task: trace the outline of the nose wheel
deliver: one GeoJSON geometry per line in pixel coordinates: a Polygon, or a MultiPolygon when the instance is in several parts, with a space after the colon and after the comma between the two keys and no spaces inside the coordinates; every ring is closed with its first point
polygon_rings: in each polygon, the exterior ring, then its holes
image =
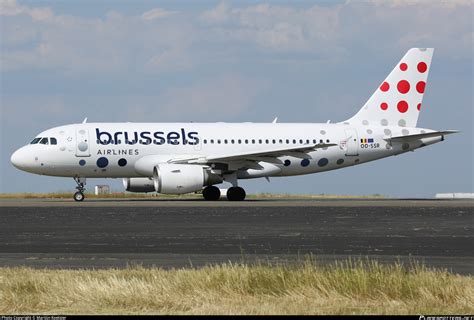
{"type": "Polygon", "coordinates": [[[85,197],[83,193],[81,192],[76,192],[73,197],[75,201],[83,201],[85,197]]]}
{"type": "Polygon", "coordinates": [[[85,190],[86,178],[74,178],[75,181],[77,185],[76,187],[77,191],[78,192],[74,193],[73,197],[75,201],[83,201],[85,197],[84,192],[85,190]]]}

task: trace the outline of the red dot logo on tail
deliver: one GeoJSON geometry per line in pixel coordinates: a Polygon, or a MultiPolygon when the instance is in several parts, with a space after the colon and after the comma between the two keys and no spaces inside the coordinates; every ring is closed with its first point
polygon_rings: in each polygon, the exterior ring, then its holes
{"type": "Polygon", "coordinates": [[[388,108],[388,104],[384,102],[382,104],[381,102],[380,108],[383,110],[387,110],[388,108]]]}
{"type": "Polygon", "coordinates": [[[410,85],[408,81],[404,80],[402,80],[398,82],[397,87],[398,91],[403,94],[404,94],[408,93],[410,89],[410,85]]]}
{"type": "Polygon", "coordinates": [[[421,109],[421,104],[420,102],[417,106],[418,111],[422,110],[421,109]]]}
{"type": "Polygon", "coordinates": [[[407,112],[408,108],[409,107],[407,102],[403,100],[402,100],[398,102],[397,107],[397,108],[399,112],[403,113],[407,112]]]}
{"type": "Polygon", "coordinates": [[[418,71],[421,73],[422,73],[426,72],[427,68],[427,67],[426,63],[422,62],[419,62],[417,66],[418,71]]]}
{"type": "Polygon", "coordinates": [[[401,71],[405,71],[409,68],[408,67],[406,63],[401,63],[400,65],[400,69],[401,71]]]}
{"type": "Polygon", "coordinates": [[[390,86],[387,82],[383,82],[383,83],[380,87],[381,91],[386,92],[389,90],[390,86]]]}
{"type": "Polygon", "coordinates": [[[419,81],[416,86],[416,90],[420,93],[424,93],[426,83],[423,81],[419,81]]]}

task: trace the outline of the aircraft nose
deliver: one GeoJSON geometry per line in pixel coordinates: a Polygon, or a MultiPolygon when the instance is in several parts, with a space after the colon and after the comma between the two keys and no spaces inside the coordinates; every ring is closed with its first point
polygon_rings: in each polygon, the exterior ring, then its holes
{"type": "Polygon", "coordinates": [[[11,156],[11,163],[17,168],[21,170],[23,170],[28,167],[28,160],[27,149],[26,151],[24,146],[14,152],[11,156]]]}

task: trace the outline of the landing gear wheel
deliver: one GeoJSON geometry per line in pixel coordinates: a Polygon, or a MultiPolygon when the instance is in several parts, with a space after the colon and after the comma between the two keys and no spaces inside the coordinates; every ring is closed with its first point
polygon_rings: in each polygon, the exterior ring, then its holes
{"type": "Polygon", "coordinates": [[[205,188],[202,193],[205,200],[212,201],[220,200],[219,199],[221,194],[219,188],[218,188],[215,186],[209,186],[205,188]]]}
{"type": "Polygon", "coordinates": [[[73,197],[75,201],[83,201],[85,197],[84,195],[86,180],[86,178],[74,177],[74,179],[77,185],[76,187],[77,191],[74,195],[73,197]]]}
{"type": "Polygon", "coordinates": [[[81,192],[76,192],[73,197],[74,197],[74,200],[77,201],[83,201],[85,197],[83,193],[81,192]]]}
{"type": "Polygon", "coordinates": [[[245,198],[246,197],[246,193],[244,189],[240,187],[232,187],[227,190],[227,199],[230,201],[243,201],[245,198]]]}

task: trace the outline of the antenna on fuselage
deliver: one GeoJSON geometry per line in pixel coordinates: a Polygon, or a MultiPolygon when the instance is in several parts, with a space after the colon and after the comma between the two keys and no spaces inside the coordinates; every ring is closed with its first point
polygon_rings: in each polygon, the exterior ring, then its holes
{"type": "Polygon", "coordinates": [[[87,117],[85,118],[84,119],[82,123],[83,124],[87,123],[88,118],[87,117]]]}

